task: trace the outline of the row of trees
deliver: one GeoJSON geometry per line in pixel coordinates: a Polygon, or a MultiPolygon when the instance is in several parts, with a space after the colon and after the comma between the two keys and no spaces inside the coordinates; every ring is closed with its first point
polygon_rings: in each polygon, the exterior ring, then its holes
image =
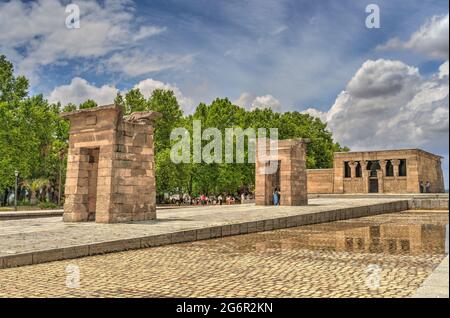
{"type": "MultiPolygon", "coordinates": [[[[241,190],[252,189],[254,185],[254,164],[246,163],[241,164],[193,163],[174,164],[170,159],[170,151],[172,144],[170,140],[170,132],[177,127],[183,127],[192,132],[192,120],[201,120],[202,128],[216,127],[224,134],[225,128],[239,127],[244,128],[278,128],[280,139],[304,137],[310,138],[312,142],[308,148],[308,159],[307,164],[309,168],[322,168],[331,167],[333,152],[347,150],[334,141],[330,132],[326,129],[326,125],[317,118],[297,112],[278,113],[268,108],[264,109],[247,110],[233,104],[226,98],[218,98],[209,105],[200,103],[192,115],[184,115],[173,92],[169,90],[156,89],[147,100],[138,89],[132,89],[123,95],[118,94],[115,99],[115,103],[122,106],[126,115],[135,111],[152,110],[162,113],[163,117],[157,120],[155,130],[155,150],[157,190],[159,194],[166,193],[183,192],[195,195],[199,193],[234,193],[241,190]]],[[[63,106],[58,103],[50,104],[41,95],[29,96],[27,79],[21,76],[15,77],[13,71],[13,64],[0,55],[0,193],[14,185],[14,170],[20,171],[21,178],[31,180],[41,178],[45,178],[58,185],[60,168],[65,176],[65,163],[62,156],[67,150],[68,124],[57,115],[62,111],[72,111],[78,109],[97,107],[96,101],[89,100],[79,105],[70,104],[63,106]]]]}
{"type": "Polygon", "coordinates": [[[6,202],[8,190],[14,186],[15,180],[14,170],[18,170],[23,184],[32,184],[34,179],[47,178],[53,183],[57,182],[61,165],[60,152],[67,148],[67,140],[68,124],[58,117],[59,105],[49,104],[42,95],[28,96],[28,80],[21,76],[15,77],[12,63],[7,60],[5,56],[1,54],[0,59],[0,195],[2,203],[6,202]]]}

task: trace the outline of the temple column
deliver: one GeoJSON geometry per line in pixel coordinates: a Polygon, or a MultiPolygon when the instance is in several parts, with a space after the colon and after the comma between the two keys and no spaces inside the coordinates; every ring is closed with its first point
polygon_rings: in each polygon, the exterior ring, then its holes
{"type": "Polygon", "coordinates": [[[384,193],[384,177],[386,174],[386,160],[379,160],[380,168],[381,169],[377,171],[378,185],[379,194],[380,193],[384,193]]]}
{"type": "Polygon", "coordinates": [[[355,178],[356,176],[356,167],[357,163],[354,161],[350,161],[349,164],[351,172],[351,178],[355,178]]]}
{"type": "Polygon", "coordinates": [[[379,160],[379,162],[381,170],[383,176],[386,176],[386,166],[387,160],[379,160]]]}
{"type": "Polygon", "coordinates": [[[364,187],[364,192],[367,193],[369,192],[368,185],[368,172],[367,167],[368,161],[366,160],[362,160],[360,161],[361,167],[362,176],[364,187]]]}
{"type": "Polygon", "coordinates": [[[396,159],[392,160],[391,161],[391,162],[393,166],[394,177],[398,177],[399,175],[399,168],[400,160],[396,159]]]}

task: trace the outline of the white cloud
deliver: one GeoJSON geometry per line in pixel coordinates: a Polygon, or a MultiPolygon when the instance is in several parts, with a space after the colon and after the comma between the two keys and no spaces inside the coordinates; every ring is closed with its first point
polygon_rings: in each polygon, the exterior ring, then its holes
{"type": "Polygon", "coordinates": [[[271,34],[273,35],[277,35],[289,29],[288,28],[288,27],[284,25],[280,25],[282,26],[277,27],[273,30],[271,34]]]}
{"type": "Polygon", "coordinates": [[[194,108],[194,102],[192,98],[187,97],[183,95],[181,91],[177,86],[169,84],[149,78],[141,81],[133,87],[138,88],[145,97],[149,98],[154,90],[157,89],[172,90],[178,101],[181,107],[185,112],[185,113],[189,113],[193,112],[194,108]]]}
{"type": "Polygon", "coordinates": [[[243,92],[239,97],[237,100],[233,101],[234,104],[248,109],[251,107],[252,102],[255,98],[255,96],[247,92],[243,92]]]}
{"type": "Polygon", "coordinates": [[[449,14],[442,16],[434,16],[430,19],[415,32],[411,36],[409,40],[405,42],[397,38],[390,39],[386,44],[377,47],[381,50],[403,49],[415,51],[435,59],[448,59],[449,55],[449,14]]]}
{"type": "Polygon", "coordinates": [[[349,82],[346,89],[337,96],[335,102],[326,115],[327,123],[336,140],[342,144],[348,146],[354,150],[405,148],[423,148],[441,154],[448,154],[449,126],[449,100],[448,61],[439,68],[439,72],[428,78],[422,77],[417,69],[398,61],[380,60],[366,61],[349,82]]]}
{"type": "Polygon", "coordinates": [[[439,78],[441,78],[441,79],[449,76],[449,61],[444,62],[439,68],[439,78]]]}
{"type": "Polygon", "coordinates": [[[4,27],[0,33],[0,50],[13,53],[14,62],[18,65],[18,72],[33,78],[37,70],[42,66],[61,62],[76,58],[97,58],[124,49],[137,44],[137,42],[163,32],[166,28],[154,26],[137,26],[135,21],[134,8],[128,0],[107,0],[100,4],[95,1],[76,1],[81,13],[79,29],[68,29],[65,25],[65,20],[68,15],[65,11],[65,5],[56,0],[41,0],[36,2],[28,3],[20,1],[12,1],[0,4],[0,20],[4,27]]]}
{"type": "Polygon", "coordinates": [[[242,107],[252,110],[258,108],[262,109],[265,108],[270,108],[276,111],[281,111],[281,104],[276,98],[271,95],[255,96],[247,92],[243,92],[236,101],[232,102],[235,104],[242,107]]]}
{"type": "Polygon", "coordinates": [[[309,108],[305,110],[300,113],[307,114],[308,114],[311,116],[319,118],[322,122],[326,122],[327,118],[327,112],[324,112],[314,108],[309,108]]]}
{"type": "MultiPolygon", "coordinates": [[[[76,77],[72,79],[71,84],[58,86],[51,92],[47,98],[52,103],[60,102],[62,106],[72,102],[77,105],[89,99],[96,101],[98,105],[112,104],[119,90],[115,86],[109,85],[105,85],[98,87],[90,83],[82,78],[76,77]]],[[[190,98],[183,95],[180,89],[176,86],[152,79],[145,79],[136,84],[133,88],[138,88],[144,96],[145,98],[149,98],[155,89],[159,89],[172,90],[183,110],[187,113],[193,112],[194,101],[190,98]]],[[[126,91],[122,91],[121,94],[126,94],[126,91]]]]}
{"type": "Polygon", "coordinates": [[[63,106],[69,103],[73,103],[77,105],[89,99],[96,101],[100,105],[112,104],[118,91],[118,89],[113,86],[105,85],[98,87],[89,83],[83,78],[76,77],[72,79],[71,84],[58,86],[52,91],[48,97],[49,102],[53,103],[60,102],[63,106]]]}
{"type": "Polygon", "coordinates": [[[143,75],[168,69],[178,68],[184,65],[189,64],[192,60],[192,56],[167,55],[153,56],[151,54],[136,50],[129,51],[119,52],[114,54],[103,63],[101,67],[109,70],[110,71],[119,72],[131,77],[143,75]]]}

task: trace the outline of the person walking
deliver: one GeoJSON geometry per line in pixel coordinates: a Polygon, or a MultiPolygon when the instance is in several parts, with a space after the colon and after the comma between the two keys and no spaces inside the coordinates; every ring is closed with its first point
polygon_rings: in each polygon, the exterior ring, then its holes
{"type": "Polygon", "coordinates": [[[222,205],[223,201],[223,199],[222,194],[219,194],[218,199],[219,205],[222,205]]]}

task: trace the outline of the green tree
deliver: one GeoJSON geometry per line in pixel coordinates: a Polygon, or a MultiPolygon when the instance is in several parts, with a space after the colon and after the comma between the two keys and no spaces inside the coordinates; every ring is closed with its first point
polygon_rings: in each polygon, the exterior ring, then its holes
{"type": "Polygon", "coordinates": [[[28,81],[22,77],[15,77],[12,65],[2,56],[0,60],[0,147],[0,195],[7,187],[13,187],[15,180],[14,171],[18,169],[21,179],[35,179],[41,177],[48,177],[51,181],[55,182],[58,164],[56,153],[56,148],[65,147],[67,139],[67,125],[58,116],[60,104],[49,105],[42,95],[28,97],[28,81]]]}
{"type": "Polygon", "coordinates": [[[25,77],[21,76],[14,77],[14,68],[12,63],[6,59],[6,55],[0,55],[0,102],[6,102],[11,103],[19,101],[26,97],[28,93],[28,81],[25,77]]]}
{"type": "Polygon", "coordinates": [[[98,106],[96,102],[90,99],[87,100],[79,105],[79,109],[85,109],[94,108],[98,106]]]}
{"type": "MultiPolygon", "coordinates": [[[[125,107],[125,112],[126,114],[130,114],[137,111],[143,111],[147,109],[148,109],[148,104],[145,98],[139,89],[132,89],[126,93],[124,102],[122,98],[122,102],[125,107]]],[[[120,101],[119,97],[117,96],[116,95],[116,100],[120,101]]]]}
{"type": "Polygon", "coordinates": [[[71,103],[67,104],[67,105],[63,107],[63,112],[71,112],[77,110],[77,106],[75,104],[71,103]]]}
{"type": "Polygon", "coordinates": [[[156,111],[162,114],[162,117],[155,122],[155,147],[156,151],[170,147],[170,135],[173,129],[181,126],[181,120],[183,116],[183,113],[173,92],[174,91],[169,90],[155,89],[148,101],[147,109],[156,111]]]}

